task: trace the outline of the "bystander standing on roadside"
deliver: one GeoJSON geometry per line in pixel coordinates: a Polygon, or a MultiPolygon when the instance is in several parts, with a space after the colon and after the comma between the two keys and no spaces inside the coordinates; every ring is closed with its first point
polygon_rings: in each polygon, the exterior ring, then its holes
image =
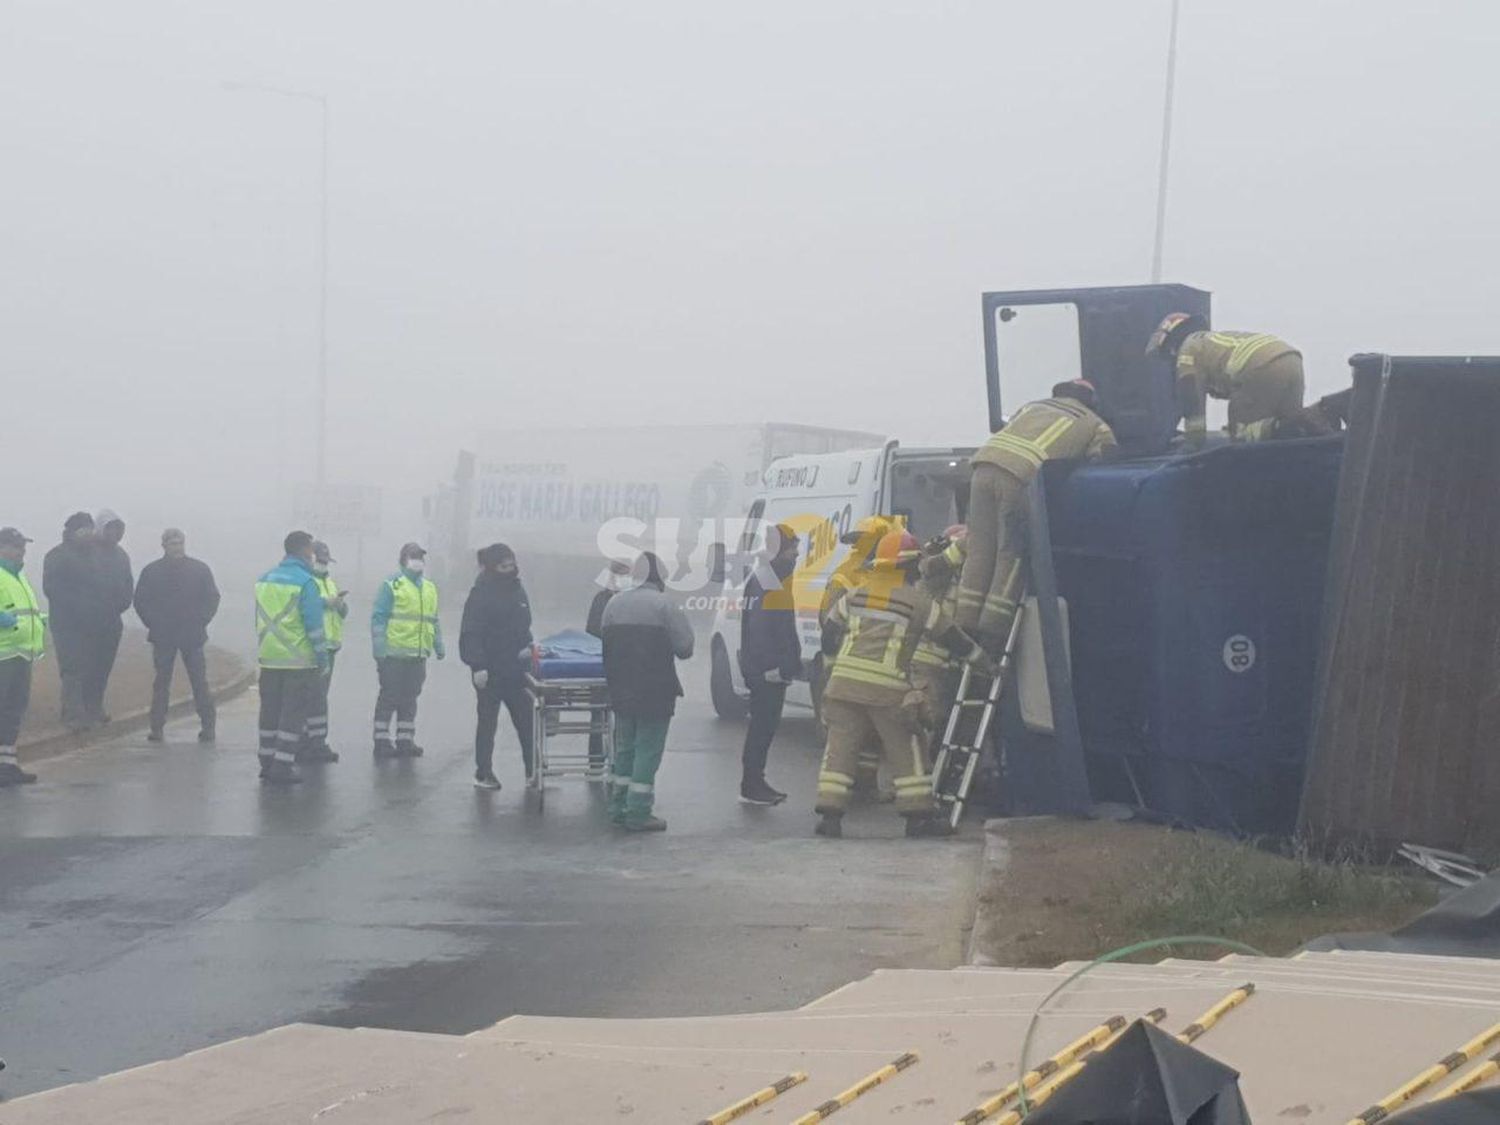
{"type": "Polygon", "coordinates": [[[464,605],[460,634],[460,659],[470,668],[477,704],[474,783],[477,788],[496,790],[501,786],[493,771],[493,752],[501,704],[507,709],[519,743],[526,775],[530,776],[533,765],[533,710],[526,690],[520,652],[532,643],[530,606],[513,550],[501,542],[480,549],[477,554],[480,570],[464,605]]]}
{"type": "Polygon", "coordinates": [[[187,555],[185,533],[178,528],[167,528],[161,535],[162,556],[143,567],[134,592],[134,608],[148,631],[155,671],[150,709],[148,741],[163,742],[175,665],[179,655],[187,673],[200,723],[198,741],[206,745],[216,740],[216,709],[207,678],[205,651],[207,628],[220,606],[220,593],[208,564],[187,555]]]}
{"type": "Polygon", "coordinates": [[[0,528],[0,788],[36,782],[36,775],[21,768],[18,761],[17,742],[29,703],[33,664],[44,655],[46,616],[40,610],[37,598],[22,570],[29,539],[14,527],[0,528]]]}
{"type": "Polygon", "coordinates": [[[69,729],[79,733],[91,725],[85,701],[94,663],[102,643],[108,617],[108,600],[102,579],[99,552],[94,549],[95,522],[86,511],[71,514],[64,523],[62,540],[47,552],[43,561],[42,580],[61,683],[60,721],[69,729]]]}
{"type": "Polygon", "coordinates": [[[749,692],[749,717],[742,754],[741,802],[757,805],[777,805],[786,799],[786,794],[770,786],[764,777],[768,754],[782,715],[788,683],[803,677],[800,641],[791,584],[800,543],[792,527],[781,524],[769,529],[767,547],[761,563],[745,586],[739,658],[741,671],[749,692]],[[772,575],[763,583],[763,569],[768,567],[772,575]]]}
{"type": "Polygon", "coordinates": [[[94,545],[99,554],[100,575],[105,601],[97,647],[85,686],[84,704],[87,717],[95,724],[107,724],[111,719],[104,709],[104,700],[123,633],[123,615],[131,608],[134,590],[134,578],[130,557],[122,545],[126,524],[116,513],[106,508],[95,516],[97,538],[94,545]]]}

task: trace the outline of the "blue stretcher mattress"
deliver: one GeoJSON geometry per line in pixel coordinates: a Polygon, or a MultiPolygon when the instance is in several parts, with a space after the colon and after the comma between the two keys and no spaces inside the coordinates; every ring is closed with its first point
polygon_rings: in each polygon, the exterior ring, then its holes
{"type": "Polygon", "coordinates": [[[602,640],[580,630],[568,629],[538,640],[522,655],[529,661],[533,676],[542,680],[604,678],[602,640]]]}

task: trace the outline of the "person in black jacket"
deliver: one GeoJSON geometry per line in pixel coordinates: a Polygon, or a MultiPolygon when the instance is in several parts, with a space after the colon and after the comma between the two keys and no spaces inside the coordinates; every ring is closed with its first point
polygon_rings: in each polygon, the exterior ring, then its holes
{"type": "Polygon", "coordinates": [[[207,680],[204,649],[207,639],[207,628],[219,608],[220,594],[209,566],[186,555],[184,532],[170,527],[160,536],[164,556],[144,566],[134,592],[134,608],[148,631],[155,671],[150,712],[149,741],[162,742],[175,664],[179,653],[188,676],[201,726],[197,741],[206,744],[215,740],[216,710],[207,680]]]}
{"type": "Polygon", "coordinates": [[[677,698],[683,693],[674,662],[691,658],[695,642],[692,627],[682,609],[667,597],[659,559],[647,551],[637,563],[638,584],[615,595],[604,609],[602,621],[604,667],[615,724],[615,757],[608,809],[612,822],[633,832],[665,831],[666,822],[653,815],[655,777],[663,756],[668,729],[677,698]]]}
{"type": "Polygon", "coordinates": [[[77,512],[66,518],[62,540],[45,554],[43,565],[43,587],[50,615],[49,624],[57,655],[61,685],[61,720],[70,730],[83,731],[93,724],[86,703],[88,685],[99,649],[103,646],[109,617],[109,600],[96,543],[94,520],[87,512],[77,512]]]}
{"type": "Polygon", "coordinates": [[[84,704],[88,718],[96,724],[109,723],[110,717],[104,710],[104,699],[123,632],[123,615],[131,608],[135,583],[130,557],[121,545],[125,531],[125,523],[111,509],[103,509],[94,517],[98,535],[94,545],[99,553],[99,564],[106,601],[106,613],[85,684],[84,704]]]}
{"type": "Polygon", "coordinates": [[[769,529],[766,562],[775,578],[772,590],[765,590],[759,567],[746,584],[741,624],[740,668],[749,691],[749,719],[742,755],[741,802],[758,805],[774,805],[786,800],[786,794],[769,786],[764,775],[768,754],[783,712],[787,684],[802,677],[801,648],[790,581],[797,562],[799,542],[794,530],[785,524],[769,529]]]}
{"type": "Polygon", "coordinates": [[[477,788],[497,790],[502,787],[493,772],[492,760],[500,706],[504,703],[516,731],[527,776],[532,772],[533,756],[532,710],[525,688],[520,652],[532,643],[530,606],[519,575],[515,554],[508,545],[496,543],[477,552],[480,571],[465,603],[460,630],[460,658],[470,669],[477,697],[477,724],[475,742],[476,769],[474,783],[477,788]]]}

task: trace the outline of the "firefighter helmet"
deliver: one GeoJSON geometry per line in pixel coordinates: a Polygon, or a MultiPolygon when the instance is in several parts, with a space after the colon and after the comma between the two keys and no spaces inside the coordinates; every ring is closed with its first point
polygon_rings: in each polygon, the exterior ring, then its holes
{"type": "Polygon", "coordinates": [[[861,517],[850,531],[841,536],[841,542],[847,545],[854,545],[869,536],[878,538],[883,536],[893,529],[895,524],[891,517],[880,515],[861,517]]]}
{"type": "Polygon", "coordinates": [[[1194,314],[1176,312],[1165,316],[1152,334],[1145,353],[1147,357],[1174,354],[1185,338],[1192,333],[1206,330],[1208,326],[1203,318],[1194,314]]]}
{"type": "Polygon", "coordinates": [[[921,547],[915,536],[906,530],[898,528],[889,531],[879,539],[872,561],[872,568],[886,570],[903,568],[918,562],[921,557],[921,547]]]}

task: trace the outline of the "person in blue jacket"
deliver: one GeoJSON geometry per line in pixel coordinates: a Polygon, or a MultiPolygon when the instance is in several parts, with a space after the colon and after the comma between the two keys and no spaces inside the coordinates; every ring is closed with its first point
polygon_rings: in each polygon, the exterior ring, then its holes
{"type": "Polygon", "coordinates": [[[424,576],[426,549],[411,541],[400,548],[398,572],[384,582],[376,598],[371,619],[372,642],[378,669],[379,689],[374,715],[374,755],[377,759],[422,756],[423,750],[415,741],[415,724],[418,700],[425,680],[427,658],[444,659],[445,649],[438,614],[438,592],[435,583],[424,576]],[[392,739],[391,723],[396,727],[392,739]]]}

